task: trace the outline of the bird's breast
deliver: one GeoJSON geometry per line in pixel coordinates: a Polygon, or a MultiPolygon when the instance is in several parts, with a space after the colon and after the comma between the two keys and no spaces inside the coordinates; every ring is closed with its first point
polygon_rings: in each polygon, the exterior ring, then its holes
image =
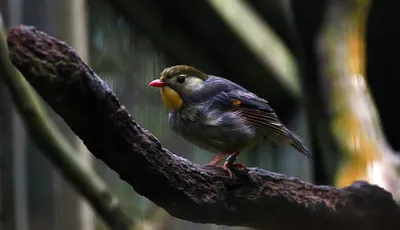
{"type": "Polygon", "coordinates": [[[208,110],[200,105],[195,106],[183,107],[179,112],[171,112],[169,116],[169,123],[174,131],[183,137],[201,148],[215,152],[231,152],[235,150],[241,149],[250,141],[256,137],[255,131],[243,121],[238,116],[235,112],[224,112],[216,109],[208,110]]]}
{"type": "Polygon", "coordinates": [[[183,103],[183,101],[182,99],[176,91],[171,88],[167,86],[161,88],[161,93],[162,99],[167,108],[172,111],[176,111],[180,109],[183,103]]]}

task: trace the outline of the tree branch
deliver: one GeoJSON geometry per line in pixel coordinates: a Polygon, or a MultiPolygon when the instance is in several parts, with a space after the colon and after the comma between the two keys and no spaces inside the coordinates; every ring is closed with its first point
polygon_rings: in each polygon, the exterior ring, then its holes
{"type": "Polygon", "coordinates": [[[9,60],[6,39],[6,33],[2,23],[0,14],[0,72],[1,76],[5,81],[12,95],[13,100],[16,105],[26,124],[31,136],[42,149],[45,155],[56,167],[60,172],[89,203],[94,209],[112,229],[127,230],[133,226],[133,219],[129,216],[125,214],[118,200],[113,193],[109,191],[106,184],[93,171],[81,164],[78,157],[80,157],[60,132],[48,116],[37,95],[30,85],[12,64],[9,60]]]}
{"type": "Polygon", "coordinates": [[[296,228],[312,230],[317,229],[394,229],[400,227],[400,211],[390,193],[376,186],[363,182],[356,182],[351,186],[341,189],[324,186],[317,186],[278,174],[255,168],[250,168],[248,177],[242,173],[236,172],[232,181],[222,169],[208,166],[200,166],[173,154],[163,147],[153,135],[136,123],[104,81],[97,76],[77,55],[68,45],[32,27],[18,26],[10,31],[8,39],[11,60],[14,64],[37,91],[83,141],[90,151],[115,171],[140,194],[146,197],[175,217],[199,223],[211,223],[234,226],[246,226],[261,229],[272,229],[287,230],[296,228]]]}

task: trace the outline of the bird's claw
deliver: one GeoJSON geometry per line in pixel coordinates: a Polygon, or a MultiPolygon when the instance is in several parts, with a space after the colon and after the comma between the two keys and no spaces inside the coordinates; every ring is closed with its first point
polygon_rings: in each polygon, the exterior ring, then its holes
{"type": "Polygon", "coordinates": [[[217,167],[220,167],[224,170],[228,172],[230,179],[234,178],[233,177],[233,176],[232,172],[230,168],[234,167],[242,169],[246,171],[246,172],[248,171],[247,167],[243,164],[239,163],[231,164],[228,163],[230,162],[227,162],[223,165],[217,165],[217,167]]]}
{"type": "Polygon", "coordinates": [[[244,164],[238,163],[234,163],[236,160],[239,153],[240,152],[233,152],[235,153],[230,154],[223,165],[218,165],[219,162],[224,158],[225,158],[226,154],[222,153],[218,154],[212,161],[207,164],[209,166],[219,167],[228,172],[230,179],[232,179],[233,175],[231,169],[233,167],[239,168],[245,170],[247,174],[248,170],[247,168],[244,164]]]}
{"type": "Polygon", "coordinates": [[[231,170],[225,165],[217,165],[216,167],[222,168],[224,170],[228,172],[230,179],[232,179],[233,175],[231,170]]]}
{"type": "Polygon", "coordinates": [[[234,167],[242,169],[246,171],[247,173],[248,170],[246,166],[244,164],[240,163],[235,163],[234,165],[233,163],[231,167],[234,167]]]}

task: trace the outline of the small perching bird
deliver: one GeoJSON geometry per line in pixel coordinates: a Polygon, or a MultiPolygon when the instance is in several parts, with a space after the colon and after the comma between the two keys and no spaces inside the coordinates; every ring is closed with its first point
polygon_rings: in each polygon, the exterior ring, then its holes
{"type": "Polygon", "coordinates": [[[292,132],[283,125],[274,111],[269,105],[267,101],[250,92],[241,86],[221,77],[208,75],[191,66],[183,65],[176,65],[163,70],[159,79],[150,82],[150,86],[160,88],[163,102],[170,111],[168,121],[173,131],[180,135],[190,142],[207,151],[219,153],[208,165],[217,166],[223,159],[228,158],[222,167],[232,176],[231,167],[240,167],[246,169],[246,165],[233,163],[241,151],[250,145],[265,139],[271,140],[279,145],[291,145],[306,156],[312,158],[311,154],[297,135],[292,132]]]}

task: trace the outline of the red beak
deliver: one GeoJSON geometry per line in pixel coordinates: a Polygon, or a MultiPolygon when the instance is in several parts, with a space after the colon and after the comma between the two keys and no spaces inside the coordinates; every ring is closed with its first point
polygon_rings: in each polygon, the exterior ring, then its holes
{"type": "Polygon", "coordinates": [[[157,79],[158,80],[153,80],[153,81],[149,83],[149,86],[153,87],[157,87],[159,88],[164,86],[164,84],[161,80],[157,79]]]}

